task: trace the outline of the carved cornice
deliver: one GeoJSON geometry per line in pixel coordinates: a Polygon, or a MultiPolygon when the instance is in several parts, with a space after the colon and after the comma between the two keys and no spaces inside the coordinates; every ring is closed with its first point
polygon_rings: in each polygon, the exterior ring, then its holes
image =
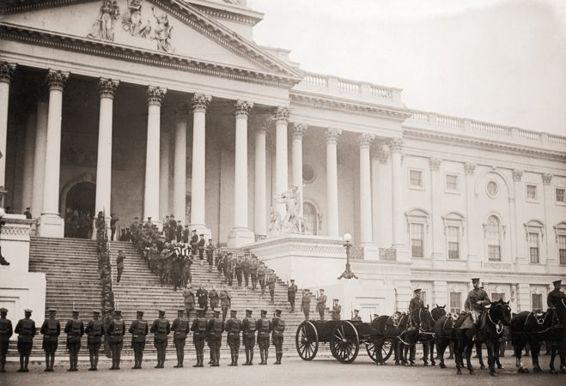
{"type": "Polygon", "coordinates": [[[212,97],[209,95],[197,93],[195,93],[192,99],[191,104],[193,112],[203,112],[205,113],[211,101],[212,97]]]}
{"type": "Polygon", "coordinates": [[[289,120],[289,110],[287,107],[279,106],[273,115],[273,120],[277,123],[287,124],[289,120]]]}
{"type": "Polygon", "coordinates": [[[552,181],[553,175],[548,173],[546,173],[542,175],[543,183],[545,185],[550,185],[552,181]]]}
{"type": "Polygon", "coordinates": [[[389,147],[392,153],[393,152],[402,152],[403,146],[403,139],[401,138],[393,138],[389,143],[389,147]]]}
{"type": "Polygon", "coordinates": [[[364,147],[369,147],[374,139],[376,137],[372,134],[367,133],[364,133],[360,134],[358,139],[359,141],[359,145],[361,148],[364,147]]]}
{"type": "Polygon", "coordinates": [[[342,130],[337,128],[329,128],[326,130],[326,134],[327,144],[336,144],[337,142],[337,138],[342,134],[342,130]]]}
{"type": "Polygon", "coordinates": [[[0,82],[6,83],[10,83],[16,68],[16,64],[3,61],[4,62],[0,62],[0,82]]]}
{"type": "Polygon", "coordinates": [[[476,167],[476,164],[472,162],[466,162],[464,165],[464,167],[466,175],[473,175],[475,171],[476,167]]]}
{"type": "Polygon", "coordinates": [[[154,86],[148,86],[146,93],[148,106],[154,105],[159,106],[161,106],[163,100],[167,92],[167,89],[162,87],[154,86]]]}
{"type": "Polygon", "coordinates": [[[47,75],[46,80],[50,91],[54,90],[63,91],[65,85],[68,79],[70,73],[58,70],[49,69],[47,75]]]}
{"type": "Polygon", "coordinates": [[[523,170],[515,169],[512,172],[513,177],[513,181],[518,182],[519,182],[522,180],[523,170]]]}
{"type": "Polygon", "coordinates": [[[440,167],[442,160],[434,157],[429,159],[429,164],[431,171],[437,171],[441,168],[440,167]]]}
{"type": "Polygon", "coordinates": [[[253,102],[249,101],[241,100],[237,100],[234,105],[235,113],[236,118],[240,117],[244,117],[247,118],[253,107],[253,102]]]}
{"type": "Polygon", "coordinates": [[[308,124],[304,123],[296,123],[294,124],[293,137],[296,138],[302,138],[308,128],[308,124]]]}
{"type": "Polygon", "coordinates": [[[110,79],[106,78],[99,78],[98,87],[97,86],[100,98],[108,98],[113,99],[115,91],[116,91],[119,85],[119,81],[117,80],[110,79]]]}

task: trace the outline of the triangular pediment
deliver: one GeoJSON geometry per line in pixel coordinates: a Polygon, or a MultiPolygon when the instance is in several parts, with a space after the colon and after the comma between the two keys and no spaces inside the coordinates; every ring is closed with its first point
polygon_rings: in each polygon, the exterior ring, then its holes
{"type": "Polygon", "coordinates": [[[43,0],[22,8],[17,6],[5,8],[0,17],[0,23],[8,25],[42,31],[46,34],[71,36],[86,41],[96,42],[123,47],[129,47],[166,56],[190,58],[205,63],[250,71],[268,73],[290,78],[298,78],[299,74],[284,62],[270,55],[226,27],[203,14],[189,4],[179,0],[43,0]]]}

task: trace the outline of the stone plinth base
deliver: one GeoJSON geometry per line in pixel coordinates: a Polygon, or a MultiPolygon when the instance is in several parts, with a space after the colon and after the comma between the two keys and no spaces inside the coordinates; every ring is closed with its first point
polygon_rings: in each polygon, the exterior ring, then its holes
{"type": "Polygon", "coordinates": [[[369,245],[364,245],[362,246],[363,252],[363,256],[364,260],[374,261],[379,260],[379,251],[377,246],[373,244],[367,244],[369,245]]]}
{"type": "Polygon", "coordinates": [[[42,214],[39,221],[38,228],[38,235],[42,237],[64,238],[64,221],[59,215],[55,214],[42,214]]]}
{"type": "Polygon", "coordinates": [[[228,247],[233,248],[238,248],[250,245],[255,242],[255,237],[253,232],[246,228],[233,228],[228,236],[228,247]]]}

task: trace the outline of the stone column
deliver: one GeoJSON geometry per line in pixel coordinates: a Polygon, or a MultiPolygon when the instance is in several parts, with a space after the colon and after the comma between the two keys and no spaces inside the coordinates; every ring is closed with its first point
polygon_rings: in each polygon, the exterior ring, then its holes
{"type": "Polygon", "coordinates": [[[339,238],[339,218],[338,195],[338,182],[337,159],[337,137],[343,132],[339,129],[331,128],[326,131],[326,147],[327,169],[327,179],[326,183],[327,187],[327,235],[335,238],[339,238]]]}
{"type": "Polygon", "coordinates": [[[374,235],[374,242],[380,248],[390,248],[392,245],[392,232],[391,228],[392,224],[391,183],[392,179],[391,175],[390,152],[388,147],[383,143],[378,143],[376,150],[373,154],[372,187],[374,200],[373,201],[374,235]]]}
{"type": "Polygon", "coordinates": [[[169,196],[170,186],[170,157],[171,159],[170,150],[171,146],[170,145],[171,140],[170,136],[169,127],[168,125],[160,134],[159,142],[160,140],[159,180],[159,218],[152,218],[152,221],[156,221],[163,220],[166,216],[170,214],[169,196]]]}
{"type": "Polygon", "coordinates": [[[405,240],[405,228],[404,223],[405,219],[403,213],[403,183],[402,154],[402,139],[396,138],[391,141],[390,144],[392,168],[392,211],[393,229],[392,236],[393,246],[397,251],[397,259],[399,260],[400,251],[406,249],[405,240]]]}
{"type": "Polygon", "coordinates": [[[46,237],[64,237],[64,222],[59,213],[59,190],[60,168],[61,132],[63,90],[69,76],[69,72],[64,72],[57,70],[48,70],[47,80],[49,87],[49,100],[47,130],[46,141],[46,154],[44,168],[43,208],[39,226],[39,235],[46,237]]]}
{"type": "Polygon", "coordinates": [[[464,167],[466,176],[465,177],[466,212],[467,220],[465,226],[467,257],[468,268],[477,268],[476,260],[478,259],[479,254],[477,249],[479,247],[475,244],[481,240],[472,240],[472,236],[478,232],[476,231],[481,225],[476,222],[475,212],[473,207],[474,187],[474,176],[476,165],[471,162],[465,162],[464,167]]]}
{"type": "Polygon", "coordinates": [[[191,226],[198,229],[199,234],[204,233],[208,234],[211,232],[206,228],[205,221],[205,170],[206,158],[205,154],[206,144],[206,138],[205,134],[206,126],[206,110],[211,100],[211,96],[200,94],[195,94],[192,101],[193,117],[193,137],[192,160],[191,200],[191,226]]]}
{"type": "Polygon", "coordinates": [[[267,235],[267,225],[266,184],[266,130],[267,122],[264,125],[257,128],[255,134],[255,155],[254,159],[255,163],[255,171],[254,175],[255,179],[254,186],[254,198],[255,202],[254,209],[254,226],[255,234],[260,237],[267,235]]]}
{"type": "Polygon", "coordinates": [[[523,171],[515,168],[512,172],[513,180],[513,201],[510,207],[512,209],[511,224],[515,224],[515,242],[511,244],[512,261],[517,264],[528,264],[528,261],[526,253],[526,240],[522,231],[522,227],[518,228],[518,214],[521,208],[523,200],[523,188],[522,179],[523,171]]]}
{"type": "Polygon", "coordinates": [[[247,177],[248,171],[247,129],[248,123],[248,116],[253,106],[253,102],[238,100],[235,104],[235,163],[234,176],[235,180],[234,187],[234,225],[228,237],[228,245],[233,248],[237,248],[254,242],[254,234],[248,228],[248,181],[247,177]]]}
{"type": "Polygon", "coordinates": [[[372,203],[371,174],[371,169],[370,164],[371,160],[370,155],[370,145],[374,135],[364,133],[359,136],[360,166],[360,239],[361,246],[368,246],[373,243],[372,203]]]}
{"type": "Polygon", "coordinates": [[[545,253],[547,272],[550,273],[555,272],[558,263],[557,259],[558,253],[554,231],[552,222],[551,209],[555,201],[555,190],[552,184],[553,175],[549,173],[542,174],[544,199],[543,203],[544,207],[544,225],[543,234],[541,242],[541,247],[544,241],[545,249],[540,248],[541,254],[545,253]]]}
{"type": "Polygon", "coordinates": [[[5,184],[6,151],[7,145],[8,114],[9,104],[9,95],[11,79],[16,68],[16,64],[5,62],[0,62],[0,206],[4,206],[5,184]]]}
{"type": "Polygon", "coordinates": [[[48,103],[40,100],[37,104],[35,144],[34,153],[33,178],[33,187],[31,207],[32,214],[34,218],[40,217],[43,205],[43,190],[45,167],[47,130],[48,110],[48,103]]]}
{"type": "MultiPolygon", "coordinates": [[[[288,190],[288,155],[287,132],[287,128],[289,116],[289,112],[287,108],[283,107],[278,107],[273,117],[275,122],[276,140],[276,145],[275,194],[279,196],[288,190]]],[[[278,209],[281,215],[284,216],[284,204],[278,204],[278,209]]]]}
{"type": "Polygon", "coordinates": [[[100,98],[99,121],[98,148],[96,182],[95,215],[102,210],[105,214],[106,220],[106,226],[110,228],[111,201],[112,163],[112,141],[113,119],[113,102],[114,94],[119,84],[119,81],[105,78],[100,78],[98,84],[98,90],[100,98]]]}
{"type": "Polygon", "coordinates": [[[299,190],[300,194],[300,207],[299,212],[297,215],[302,218],[303,216],[303,146],[303,138],[304,134],[308,127],[307,124],[299,123],[294,125],[292,148],[292,176],[293,186],[297,186],[299,190]]]}
{"type": "Polygon", "coordinates": [[[31,207],[33,190],[33,176],[35,139],[37,118],[36,111],[29,113],[26,123],[24,150],[23,183],[22,186],[22,211],[27,207],[31,207]]]}
{"type": "Polygon", "coordinates": [[[437,158],[433,157],[429,159],[431,186],[431,225],[431,256],[433,260],[446,260],[443,257],[443,226],[441,219],[442,214],[438,212],[441,210],[441,202],[443,194],[443,190],[442,177],[440,171],[441,160],[437,158]]]}
{"type": "Polygon", "coordinates": [[[187,144],[186,140],[187,128],[187,119],[188,119],[186,106],[180,106],[175,115],[175,126],[173,135],[174,141],[173,182],[173,208],[171,212],[174,214],[176,220],[181,220],[183,225],[187,224],[186,213],[186,150],[187,144]]]}
{"type": "Polygon", "coordinates": [[[144,209],[143,213],[144,221],[151,216],[153,223],[160,223],[160,143],[160,131],[161,105],[168,89],[154,86],[149,86],[147,90],[148,115],[147,128],[146,165],[144,193],[144,209]]]}

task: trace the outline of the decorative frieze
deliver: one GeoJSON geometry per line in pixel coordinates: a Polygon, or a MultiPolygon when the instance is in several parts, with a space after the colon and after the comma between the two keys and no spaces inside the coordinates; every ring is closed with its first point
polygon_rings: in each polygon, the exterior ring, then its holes
{"type": "Polygon", "coordinates": [[[92,27],[91,31],[87,36],[89,38],[114,41],[114,29],[115,23],[119,18],[120,14],[120,10],[116,0],[103,0],[97,17],[92,27]]]}
{"type": "Polygon", "coordinates": [[[209,95],[197,93],[195,93],[192,99],[191,104],[193,112],[206,112],[207,109],[211,101],[212,97],[209,95]]]}
{"type": "Polygon", "coordinates": [[[167,92],[167,88],[160,87],[156,86],[148,86],[147,92],[146,93],[148,106],[154,105],[161,106],[163,100],[167,92]]]}
{"type": "Polygon", "coordinates": [[[393,138],[389,143],[389,147],[392,153],[393,152],[401,152],[403,148],[403,142],[402,138],[393,138]]]}
{"type": "Polygon", "coordinates": [[[363,133],[359,135],[359,144],[361,148],[364,147],[369,147],[371,144],[375,137],[373,134],[365,133],[363,133]]]}
{"type": "Polygon", "coordinates": [[[429,164],[431,171],[437,171],[440,169],[441,161],[442,163],[441,159],[432,157],[434,158],[432,158],[429,159],[429,164]]]}
{"type": "Polygon", "coordinates": [[[476,167],[476,164],[472,162],[467,162],[464,164],[464,168],[466,175],[473,175],[475,171],[476,167]]]}
{"type": "Polygon", "coordinates": [[[296,123],[294,124],[293,137],[296,138],[302,138],[308,128],[308,125],[304,123],[296,123]]]}
{"type": "Polygon", "coordinates": [[[117,80],[110,79],[104,78],[99,78],[98,87],[98,91],[101,99],[102,98],[108,98],[113,99],[115,91],[116,91],[119,85],[119,81],[117,80]]]}
{"type": "Polygon", "coordinates": [[[63,91],[65,85],[68,79],[70,73],[58,70],[49,69],[47,76],[47,82],[50,90],[56,90],[63,91]]]}
{"type": "Polygon", "coordinates": [[[342,134],[342,130],[341,129],[333,128],[328,128],[326,131],[326,135],[327,143],[336,143],[337,141],[338,136],[342,134]]]}
{"type": "Polygon", "coordinates": [[[553,175],[549,173],[546,173],[542,175],[543,183],[545,185],[549,185],[551,184],[553,175]]]}
{"type": "Polygon", "coordinates": [[[513,177],[513,181],[516,182],[521,182],[523,173],[523,170],[515,169],[512,172],[513,177]]]}
{"type": "Polygon", "coordinates": [[[12,63],[4,62],[0,62],[0,82],[9,83],[11,82],[11,80],[16,68],[16,64],[12,63]]]}
{"type": "Polygon", "coordinates": [[[278,106],[273,116],[273,120],[277,123],[282,123],[287,124],[289,120],[289,109],[286,107],[278,106]]]}
{"type": "Polygon", "coordinates": [[[248,117],[253,107],[253,102],[249,101],[241,100],[237,100],[234,107],[235,109],[235,116],[238,117],[248,117]]]}

